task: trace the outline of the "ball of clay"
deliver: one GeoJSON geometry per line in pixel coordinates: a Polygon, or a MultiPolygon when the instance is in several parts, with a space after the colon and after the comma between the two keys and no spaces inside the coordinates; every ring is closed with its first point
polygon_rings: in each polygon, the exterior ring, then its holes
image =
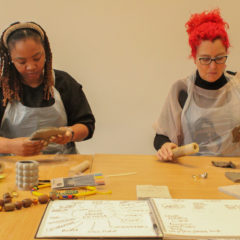
{"type": "Polygon", "coordinates": [[[20,201],[16,201],[15,204],[16,209],[21,209],[23,205],[24,204],[20,201]]]}
{"type": "Polygon", "coordinates": [[[32,204],[32,200],[30,199],[26,199],[22,200],[23,207],[26,208],[30,207],[32,204]]]}
{"type": "Polygon", "coordinates": [[[57,193],[55,192],[50,192],[49,196],[52,201],[56,200],[57,199],[58,199],[57,193]]]}
{"type": "Polygon", "coordinates": [[[38,199],[39,203],[44,204],[48,202],[49,198],[49,196],[47,195],[42,195],[38,197],[38,199]]]}

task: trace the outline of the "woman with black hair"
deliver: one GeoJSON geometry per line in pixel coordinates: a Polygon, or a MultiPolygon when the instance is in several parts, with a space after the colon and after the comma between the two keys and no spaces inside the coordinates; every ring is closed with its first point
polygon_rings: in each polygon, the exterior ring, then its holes
{"type": "Polygon", "coordinates": [[[46,154],[63,153],[77,153],[74,142],[88,139],[92,137],[95,125],[95,120],[81,85],[65,72],[52,69],[52,55],[47,35],[43,29],[38,24],[31,22],[22,23],[18,22],[8,27],[2,34],[0,44],[0,125],[0,154],[12,154],[25,156],[38,154],[41,152],[46,154]],[[45,142],[41,140],[37,141],[32,141],[28,138],[34,131],[48,127],[57,127],[61,129],[65,129],[66,133],[52,137],[47,147],[45,142]]]}

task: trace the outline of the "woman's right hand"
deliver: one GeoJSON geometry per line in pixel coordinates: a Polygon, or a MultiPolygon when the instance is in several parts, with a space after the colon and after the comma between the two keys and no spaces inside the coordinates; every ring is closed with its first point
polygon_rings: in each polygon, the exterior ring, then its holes
{"type": "Polygon", "coordinates": [[[10,140],[10,153],[12,153],[16,155],[24,156],[28,156],[35,155],[39,154],[41,151],[45,146],[45,144],[43,140],[35,140],[33,141],[28,138],[24,137],[19,137],[21,138],[15,138],[10,140]]]}
{"type": "Polygon", "coordinates": [[[157,153],[157,157],[159,160],[166,161],[175,161],[173,157],[172,149],[173,149],[177,147],[179,147],[175,144],[170,142],[165,142],[167,143],[164,143],[160,149],[159,149],[157,153]]]}

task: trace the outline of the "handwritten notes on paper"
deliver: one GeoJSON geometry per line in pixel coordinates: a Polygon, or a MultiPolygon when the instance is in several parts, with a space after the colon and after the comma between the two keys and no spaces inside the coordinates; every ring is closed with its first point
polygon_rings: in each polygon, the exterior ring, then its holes
{"type": "Polygon", "coordinates": [[[50,202],[48,206],[36,236],[39,237],[101,237],[99,236],[109,237],[113,236],[117,237],[156,236],[151,218],[149,214],[149,206],[147,201],[120,201],[84,200],[68,200],[64,201],[56,201],[50,202]]]}
{"type": "Polygon", "coordinates": [[[113,238],[145,238],[149,238],[158,236],[170,239],[182,239],[189,238],[193,239],[208,238],[216,238],[220,239],[225,238],[240,239],[240,229],[239,225],[240,213],[240,200],[214,200],[192,199],[169,199],[153,198],[148,201],[144,200],[139,201],[127,200],[61,200],[49,202],[35,238],[92,238],[90,237],[102,238],[106,237],[113,238]],[[157,226],[161,224],[161,229],[157,226]]]}
{"type": "Polygon", "coordinates": [[[240,200],[210,200],[188,199],[159,199],[155,198],[153,201],[158,212],[163,232],[165,237],[187,236],[188,237],[236,237],[236,238],[240,236],[240,229],[239,225],[240,213],[240,200]]]}

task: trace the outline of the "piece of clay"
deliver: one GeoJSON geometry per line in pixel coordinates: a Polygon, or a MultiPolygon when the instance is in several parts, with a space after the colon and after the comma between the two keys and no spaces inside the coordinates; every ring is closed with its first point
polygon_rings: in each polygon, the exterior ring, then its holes
{"type": "Polygon", "coordinates": [[[229,162],[221,161],[212,161],[212,164],[217,167],[228,168],[236,168],[236,165],[230,161],[229,162]]]}
{"type": "Polygon", "coordinates": [[[58,199],[57,192],[53,191],[54,192],[50,192],[49,197],[53,202],[55,200],[58,199]]]}
{"type": "Polygon", "coordinates": [[[40,195],[38,198],[39,203],[43,204],[47,203],[49,199],[48,195],[40,195]]]}
{"type": "Polygon", "coordinates": [[[13,211],[15,208],[15,204],[13,203],[8,203],[4,204],[4,207],[5,211],[13,211]]]}
{"type": "Polygon", "coordinates": [[[90,162],[87,160],[84,161],[78,165],[75,166],[70,168],[69,173],[70,176],[79,175],[84,172],[84,171],[90,167],[90,162]]]}
{"type": "Polygon", "coordinates": [[[33,186],[38,185],[38,169],[39,163],[33,160],[21,160],[23,161],[18,161],[16,164],[16,186],[17,186],[19,190],[31,190],[33,186]]]}
{"type": "Polygon", "coordinates": [[[31,206],[32,204],[32,200],[30,199],[24,199],[23,201],[22,199],[23,207],[26,208],[27,208],[31,206]]]}
{"type": "Polygon", "coordinates": [[[43,140],[47,141],[51,138],[50,137],[59,135],[63,135],[65,134],[67,130],[60,129],[55,127],[50,127],[48,128],[43,128],[36,131],[30,136],[30,140],[43,140]]]}
{"type": "Polygon", "coordinates": [[[240,173],[238,172],[225,172],[225,176],[229,179],[234,182],[240,182],[240,173]]]}
{"type": "Polygon", "coordinates": [[[23,205],[24,204],[20,201],[16,201],[15,204],[16,209],[21,209],[23,205]]]}
{"type": "Polygon", "coordinates": [[[3,194],[3,199],[7,198],[11,198],[11,196],[9,192],[3,194]]]}
{"type": "Polygon", "coordinates": [[[191,155],[197,153],[199,151],[199,147],[197,143],[192,143],[185,145],[172,149],[173,157],[173,158],[177,158],[183,156],[191,155]]]}
{"type": "Polygon", "coordinates": [[[4,204],[9,203],[13,202],[12,201],[12,198],[5,198],[3,199],[4,203],[4,204]]]}

